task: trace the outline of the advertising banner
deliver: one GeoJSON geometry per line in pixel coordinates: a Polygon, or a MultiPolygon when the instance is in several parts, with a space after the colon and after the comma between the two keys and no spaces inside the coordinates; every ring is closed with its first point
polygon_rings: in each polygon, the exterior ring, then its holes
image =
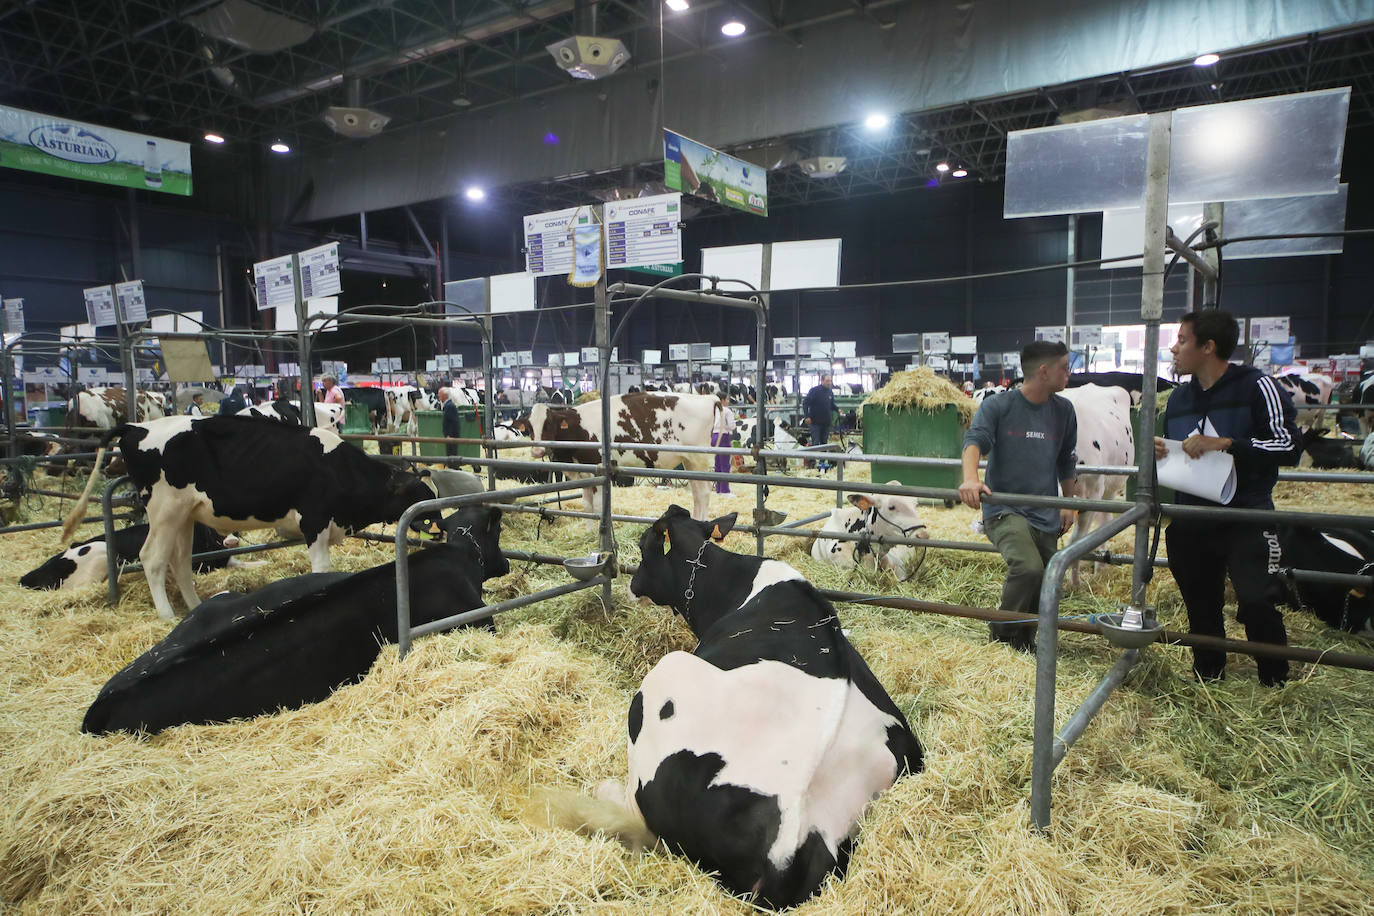
{"type": "Polygon", "coordinates": [[[767,217],[767,171],[762,167],[728,155],[669,130],[664,130],[665,185],[670,189],[687,193],[753,214],[767,217]]]}
{"type": "Polygon", "coordinates": [[[188,196],[192,193],[190,145],[185,143],[68,120],[0,105],[0,166],[76,179],[188,196]]]}

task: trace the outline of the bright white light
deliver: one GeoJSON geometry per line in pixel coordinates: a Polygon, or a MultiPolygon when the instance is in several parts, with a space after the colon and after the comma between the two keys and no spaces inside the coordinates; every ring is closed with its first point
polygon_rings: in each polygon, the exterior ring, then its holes
{"type": "Polygon", "coordinates": [[[721,26],[721,33],[728,37],[737,37],[745,33],[746,29],[746,25],[738,20],[732,20],[728,21],[721,26]]]}
{"type": "Polygon", "coordinates": [[[226,141],[224,137],[213,133],[208,133],[204,135],[204,140],[213,144],[222,144],[226,141]]]}
{"type": "Polygon", "coordinates": [[[688,0],[665,0],[665,4],[672,12],[681,12],[685,11],[689,8],[689,4],[688,0]]]}
{"type": "Polygon", "coordinates": [[[1218,54],[1214,53],[1205,53],[1195,58],[1193,64],[1197,67],[1207,67],[1216,64],[1220,59],[1218,54]]]}
{"type": "Polygon", "coordinates": [[[484,200],[486,196],[486,192],[480,187],[473,186],[466,189],[465,195],[469,200],[476,201],[484,200]]]}
{"type": "Polygon", "coordinates": [[[878,112],[868,114],[864,122],[865,127],[871,130],[879,130],[887,127],[890,123],[890,119],[888,115],[878,112]]]}
{"type": "Polygon", "coordinates": [[[955,178],[962,178],[968,176],[968,171],[963,168],[957,168],[951,172],[951,176],[955,178]]]}
{"type": "Polygon", "coordinates": [[[935,167],[938,172],[942,173],[950,171],[950,166],[944,162],[939,162],[935,167]]]}
{"type": "Polygon", "coordinates": [[[290,147],[285,143],[281,141],[276,141],[270,147],[271,151],[281,154],[290,153],[290,147]]]}

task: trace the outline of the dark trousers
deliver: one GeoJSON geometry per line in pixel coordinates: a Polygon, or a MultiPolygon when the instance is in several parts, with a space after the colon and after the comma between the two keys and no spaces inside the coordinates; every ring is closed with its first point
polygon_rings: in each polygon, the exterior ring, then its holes
{"type": "MultiPolygon", "coordinates": [[[[1282,559],[1276,531],[1259,525],[1194,519],[1174,519],[1165,531],[1170,568],[1187,608],[1190,633],[1225,638],[1223,609],[1226,577],[1230,577],[1237,599],[1237,620],[1245,626],[1247,640],[1287,645],[1286,630],[1276,603],[1282,596],[1282,585],[1277,575],[1282,559]]],[[[1220,650],[1193,648],[1193,668],[1201,678],[1217,678],[1223,675],[1226,653],[1220,650]]],[[[1256,657],[1259,680],[1268,687],[1284,683],[1289,673],[1288,660],[1256,657]]]]}
{"type": "MultiPolygon", "coordinates": [[[[810,427],[810,444],[814,446],[826,445],[829,441],[832,427],[827,423],[822,424],[812,420],[810,427]]],[[[817,455],[815,461],[825,461],[823,455],[817,455]]],[[[811,466],[811,462],[806,462],[806,466],[811,466]]]]}
{"type": "MultiPolygon", "coordinates": [[[[1041,530],[1032,526],[1025,517],[1015,513],[1008,513],[985,522],[985,533],[1007,563],[1007,575],[999,609],[1024,613],[1028,618],[1038,615],[1040,590],[1046,565],[1058,547],[1059,532],[1041,530]]],[[[1020,624],[989,622],[990,638],[1024,650],[1034,646],[1037,623],[1020,624]]]]}

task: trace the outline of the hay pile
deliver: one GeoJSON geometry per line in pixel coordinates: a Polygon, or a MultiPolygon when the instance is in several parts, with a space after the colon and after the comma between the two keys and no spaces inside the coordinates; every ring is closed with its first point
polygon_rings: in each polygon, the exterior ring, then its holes
{"type": "Polygon", "coordinates": [[[594,390],[592,391],[584,392],[579,395],[576,400],[575,404],[582,404],[600,400],[601,395],[599,390],[594,390]]]}
{"type": "MultiPolygon", "coordinates": [[[[24,912],[165,912],[748,913],[690,864],[661,852],[635,857],[610,842],[525,825],[520,806],[538,788],[586,789],[624,773],[624,714],[639,679],[666,651],[691,648],[692,636],[671,613],[630,603],[619,583],[609,610],[592,590],[508,613],[498,633],[460,632],[422,639],[403,663],[389,647],[366,680],[313,707],[247,722],[175,729],[151,738],[81,736],[76,727],[102,682],[168,630],[153,614],[142,577],[127,576],[122,605],[103,608],[103,585],[59,595],[20,591],[14,580],[52,551],[52,532],[11,535],[0,564],[3,693],[0,708],[0,899],[24,912]]],[[[987,643],[983,624],[873,607],[840,607],[852,638],[927,748],[927,771],[900,783],[872,807],[845,881],[832,883],[799,914],[1370,913],[1374,907],[1374,806],[1367,783],[1374,766],[1374,682],[1369,674],[1321,667],[1279,691],[1259,688],[1250,659],[1231,659],[1227,681],[1206,687],[1189,680],[1186,650],[1156,647],[1070,752],[1055,776],[1055,828],[1047,838],[1027,829],[1034,659],[987,643]]],[[[931,551],[918,579],[910,583],[816,566],[800,541],[768,545],[821,585],[984,605],[995,603],[1003,575],[998,557],[931,551]]],[[[596,546],[589,522],[507,514],[502,543],[552,553],[583,554],[596,546]]],[[[1067,633],[1059,665],[1059,721],[1087,695],[1114,657],[1100,638],[1067,633]]],[[[304,549],[269,554],[271,567],[200,575],[199,589],[243,588],[309,569],[304,549]]],[[[1128,570],[1107,569],[1066,602],[1065,614],[1112,609],[1129,581],[1128,570]]],[[[516,563],[511,575],[488,584],[493,600],[567,580],[560,569],[516,563]]],[[[615,489],[617,512],[655,516],[671,501],[690,504],[687,489],[615,489]]],[[[1368,652],[1349,637],[1323,633],[1313,619],[1289,614],[1294,644],[1368,652]]],[[[798,518],[833,505],[833,494],[774,489],[768,504],[798,518]]],[[[928,509],[933,537],[973,540],[970,509],[928,509]]],[[[390,547],[351,541],[335,554],[336,568],[359,569],[389,560],[390,547]]],[[[1172,579],[1161,571],[1151,592],[1168,627],[1184,625],[1172,579]]],[[[713,502],[713,515],[752,509],[755,488],[739,483],[713,502]]],[[[622,526],[617,535],[624,560],[637,563],[639,526],[622,526]]],[[[726,546],[748,551],[753,537],[735,533],[726,546]]],[[[1320,496],[1303,483],[1304,505],[1320,496]]]]}
{"type": "Polygon", "coordinates": [[[867,408],[869,404],[881,406],[886,411],[894,409],[915,409],[932,414],[952,405],[958,410],[961,422],[965,427],[970,423],[977,407],[970,397],[959,388],[927,367],[919,367],[915,369],[895,373],[887,385],[872,394],[863,401],[862,408],[867,408]]]}

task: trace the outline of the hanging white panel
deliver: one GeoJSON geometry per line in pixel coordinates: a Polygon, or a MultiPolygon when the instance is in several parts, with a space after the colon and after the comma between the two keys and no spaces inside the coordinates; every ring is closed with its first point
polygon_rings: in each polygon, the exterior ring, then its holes
{"type": "Polygon", "coordinates": [[[838,286],[840,273],[841,238],[773,243],[769,289],[780,290],[838,286]]]}
{"type": "MultiPolygon", "coordinates": [[[[759,289],[763,286],[762,274],[763,248],[760,244],[702,249],[702,273],[728,280],[739,280],[749,284],[722,282],[719,289],[734,292],[749,292],[750,288],[759,289]]],[[[711,289],[711,281],[702,279],[701,289],[711,289]]]]}

